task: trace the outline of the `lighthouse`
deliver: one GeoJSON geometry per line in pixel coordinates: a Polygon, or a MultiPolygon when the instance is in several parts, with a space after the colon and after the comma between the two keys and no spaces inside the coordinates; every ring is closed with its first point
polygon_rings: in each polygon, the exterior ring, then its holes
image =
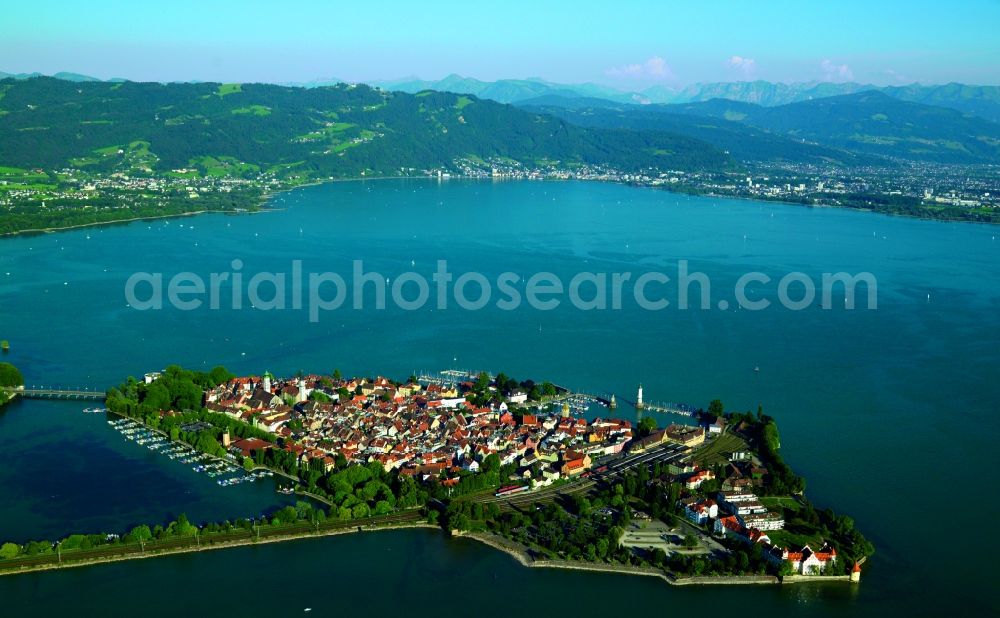
{"type": "Polygon", "coordinates": [[[641,382],[638,387],[636,402],[635,406],[638,411],[644,408],[643,397],[643,390],[641,382]]]}
{"type": "Polygon", "coordinates": [[[617,405],[616,398],[614,394],[612,394],[609,401],[609,408],[612,409],[616,409],[617,405]]]}
{"type": "Polygon", "coordinates": [[[855,583],[859,583],[861,575],[861,568],[859,563],[855,562],[850,575],[850,582],[855,583]]]}

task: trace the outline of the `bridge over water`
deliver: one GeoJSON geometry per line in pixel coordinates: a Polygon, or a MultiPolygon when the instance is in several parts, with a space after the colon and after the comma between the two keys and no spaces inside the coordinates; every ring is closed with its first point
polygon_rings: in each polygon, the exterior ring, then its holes
{"type": "Polygon", "coordinates": [[[105,401],[105,392],[99,390],[73,389],[37,388],[33,387],[16,389],[12,388],[2,388],[4,393],[27,399],[70,400],[105,401]]]}

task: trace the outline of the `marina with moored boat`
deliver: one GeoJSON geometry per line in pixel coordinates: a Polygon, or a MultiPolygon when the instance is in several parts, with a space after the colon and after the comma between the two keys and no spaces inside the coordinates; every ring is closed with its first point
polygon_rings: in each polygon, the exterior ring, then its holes
{"type": "Polygon", "coordinates": [[[128,418],[108,419],[108,424],[120,433],[128,440],[182,464],[191,465],[194,472],[203,473],[214,479],[219,486],[226,487],[273,477],[273,472],[266,470],[247,471],[234,463],[203,453],[184,443],[172,441],[162,434],[128,418]]]}

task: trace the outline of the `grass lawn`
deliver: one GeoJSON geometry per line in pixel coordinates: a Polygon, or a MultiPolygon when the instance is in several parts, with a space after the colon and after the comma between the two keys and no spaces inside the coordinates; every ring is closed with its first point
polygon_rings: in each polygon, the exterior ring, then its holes
{"type": "Polygon", "coordinates": [[[30,171],[21,168],[5,166],[0,166],[0,176],[15,176],[27,178],[47,178],[47,174],[30,171]]]}
{"type": "Polygon", "coordinates": [[[824,540],[819,534],[809,534],[795,533],[788,530],[767,531],[768,536],[774,544],[794,550],[797,550],[808,544],[812,549],[817,550],[822,547],[824,540]]]}
{"type": "Polygon", "coordinates": [[[793,512],[797,512],[802,508],[800,503],[795,498],[788,496],[769,496],[765,497],[761,497],[760,500],[762,504],[771,510],[779,511],[782,509],[786,509],[793,512]]]}
{"type": "Polygon", "coordinates": [[[356,125],[352,123],[335,122],[304,135],[297,136],[295,139],[306,141],[317,141],[334,138],[339,138],[341,134],[350,129],[355,127],[356,125]]]}
{"type": "Polygon", "coordinates": [[[220,84],[217,90],[216,94],[221,97],[242,91],[242,84],[236,83],[228,83],[224,84],[220,84]]]}
{"type": "Polygon", "coordinates": [[[350,148],[358,145],[359,144],[350,141],[346,141],[335,145],[330,150],[335,153],[339,153],[344,151],[350,148]]]}
{"type": "Polygon", "coordinates": [[[57,189],[57,185],[53,184],[33,183],[25,183],[13,182],[15,183],[10,183],[4,186],[3,189],[8,190],[22,190],[45,191],[53,191],[57,189]]]}
{"type": "Polygon", "coordinates": [[[169,171],[164,174],[165,176],[173,178],[198,178],[199,174],[197,170],[188,170],[187,172],[181,173],[182,172],[169,171]]]}
{"type": "Polygon", "coordinates": [[[127,150],[129,154],[134,154],[140,156],[144,156],[149,154],[149,142],[142,140],[137,140],[129,143],[127,150]]]}
{"type": "Polygon", "coordinates": [[[301,166],[305,164],[305,161],[297,161],[290,163],[283,163],[272,166],[268,170],[268,172],[280,175],[291,170],[293,168],[301,166]]]}
{"type": "Polygon", "coordinates": [[[190,166],[204,168],[205,175],[214,177],[241,176],[248,173],[254,173],[259,171],[259,166],[253,164],[245,163],[239,161],[233,157],[220,155],[216,157],[208,156],[197,157],[189,161],[190,166]]]}
{"type": "Polygon", "coordinates": [[[231,113],[235,115],[244,115],[267,116],[271,114],[271,108],[257,104],[233,109],[231,113]]]}

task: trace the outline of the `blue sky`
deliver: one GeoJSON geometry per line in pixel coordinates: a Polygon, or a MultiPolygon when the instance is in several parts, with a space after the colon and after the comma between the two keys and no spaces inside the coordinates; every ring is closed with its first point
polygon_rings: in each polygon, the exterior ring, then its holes
{"type": "Polygon", "coordinates": [[[561,82],[596,82],[627,89],[658,85],[677,87],[696,82],[760,79],[775,81],[856,81],[879,84],[959,82],[1000,85],[1000,0],[941,2],[838,1],[682,2],[546,2],[542,0],[497,2],[271,2],[214,0],[157,2],[39,2],[8,3],[0,20],[0,72],[79,72],[103,78],[120,77],[139,80],[298,81],[334,77],[357,81],[415,76],[436,80],[452,72],[487,80],[535,76],[561,82]]]}

